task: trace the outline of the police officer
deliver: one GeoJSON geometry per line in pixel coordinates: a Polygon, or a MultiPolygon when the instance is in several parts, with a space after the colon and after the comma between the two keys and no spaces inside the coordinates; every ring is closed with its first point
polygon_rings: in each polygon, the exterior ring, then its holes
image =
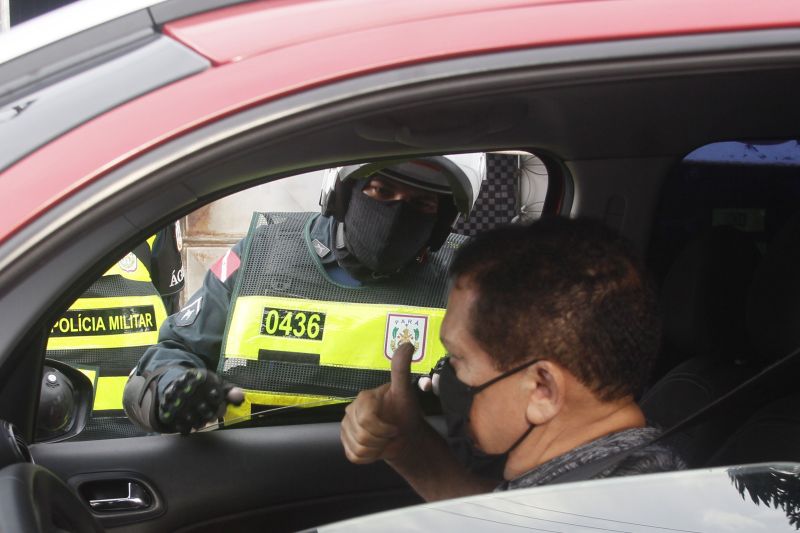
{"type": "MultiPolygon", "coordinates": [[[[80,436],[82,440],[136,435],[143,433],[137,428],[133,427],[124,415],[122,401],[123,388],[128,376],[149,345],[157,343],[159,325],[165,320],[183,285],[183,271],[179,248],[179,228],[173,223],[152,236],[116,263],[88,288],[53,325],[47,344],[47,357],[80,368],[91,378],[95,389],[92,415],[80,436]]],[[[38,422],[52,434],[58,433],[50,421],[53,412],[59,412],[66,405],[59,384],[66,379],[50,372],[44,377],[59,378],[54,381],[43,381],[40,397],[40,417],[38,422]]]]}
{"type": "Polygon", "coordinates": [[[446,303],[447,263],[463,238],[449,233],[459,214],[468,215],[485,174],[485,154],[461,154],[353,165],[327,171],[320,200],[322,213],[255,213],[247,237],[226,253],[206,274],[202,288],[161,329],[158,344],[146,352],[126,385],[124,402],[127,415],[144,428],[164,432],[188,432],[220,417],[228,409],[228,416],[247,416],[256,406],[335,402],[388,381],[391,355],[402,342],[413,343],[412,373],[426,374],[444,353],[438,334],[446,303]]]}

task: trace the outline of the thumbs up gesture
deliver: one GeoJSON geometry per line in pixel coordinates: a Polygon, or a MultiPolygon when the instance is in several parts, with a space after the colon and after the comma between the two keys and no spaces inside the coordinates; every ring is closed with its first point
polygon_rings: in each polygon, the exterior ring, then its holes
{"type": "Polygon", "coordinates": [[[410,376],[410,368],[414,347],[408,342],[399,346],[392,356],[391,381],[377,388],[360,392],[356,400],[346,408],[340,434],[347,458],[353,463],[364,464],[383,459],[392,460],[402,455],[409,443],[413,440],[422,420],[422,415],[411,387],[410,376]]]}

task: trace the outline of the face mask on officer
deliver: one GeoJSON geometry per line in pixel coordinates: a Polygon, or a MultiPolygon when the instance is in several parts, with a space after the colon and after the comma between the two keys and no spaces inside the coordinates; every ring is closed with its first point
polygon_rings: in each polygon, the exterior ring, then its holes
{"type": "Polygon", "coordinates": [[[534,425],[530,424],[528,428],[519,438],[515,440],[505,452],[497,454],[489,454],[482,451],[475,443],[470,431],[470,414],[475,396],[495,384],[536,363],[538,358],[519,365],[480,385],[470,386],[459,380],[447,356],[437,363],[434,371],[438,376],[438,394],[447,426],[447,438],[451,448],[466,466],[475,473],[490,477],[501,478],[509,454],[520,445],[533,429],[534,425]]]}
{"type": "Polygon", "coordinates": [[[428,242],[436,222],[436,214],[425,213],[411,202],[404,200],[383,200],[371,197],[364,193],[364,188],[370,185],[370,180],[366,180],[353,188],[344,221],[346,243],[348,248],[361,264],[375,273],[388,274],[398,271],[419,255],[428,242]]]}

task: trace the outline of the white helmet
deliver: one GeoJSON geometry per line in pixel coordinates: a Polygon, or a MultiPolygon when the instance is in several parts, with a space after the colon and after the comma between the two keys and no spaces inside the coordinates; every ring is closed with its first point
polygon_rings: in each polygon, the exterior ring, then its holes
{"type": "Polygon", "coordinates": [[[442,156],[430,156],[411,159],[397,159],[335,168],[327,170],[324,177],[320,199],[321,213],[327,216],[333,216],[339,221],[343,221],[348,205],[352,188],[358,180],[365,179],[377,174],[415,187],[451,197],[453,202],[442,202],[437,216],[438,220],[427,245],[434,251],[439,249],[447,237],[459,214],[467,219],[479,193],[481,184],[486,175],[485,153],[470,153],[442,156]]]}

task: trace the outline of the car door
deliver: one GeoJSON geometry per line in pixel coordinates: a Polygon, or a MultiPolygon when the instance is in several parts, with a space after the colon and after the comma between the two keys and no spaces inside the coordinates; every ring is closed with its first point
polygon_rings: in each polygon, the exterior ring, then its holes
{"type": "MultiPolygon", "coordinates": [[[[357,468],[345,460],[338,437],[342,406],[283,415],[272,427],[234,428],[217,432],[203,432],[186,437],[160,436],[36,443],[31,448],[38,464],[46,466],[73,486],[85,501],[105,508],[95,513],[106,527],[132,531],[213,530],[222,527],[231,531],[252,529],[291,530],[419,501],[408,486],[383,464],[357,468]]],[[[31,433],[30,418],[37,401],[30,393],[38,388],[43,348],[55,322],[81,293],[135,244],[176,216],[239,185],[245,176],[261,181],[283,175],[285,171],[263,169],[266,158],[282,157],[301,171],[316,146],[325,147],[327,134],[313,143],[298,142],[297,135],[338,122],[334,115],[291,126],[289,135],[274,131],[257,141],[234,136],[254,120],[282,109],[295,112],[311,103],[319,107],[331,96],[324,91],[310,99],[277,102],[277,107],[237,115],[208,126],[206,132],[192,131],[144,157],[132,158],[119,172],[92,183],[59,207],[35,220],[34,229],[7,247],[18,258],[34,239],[46,250],[47,260],[11,284],[5,310],[18,294],[28,294],[29,313],[40,316],[25,326],[11,357],[11,369],[5,375],[10,386],[4,389],[4,414],[31,433]],[[197,159],[190,170],[171,166],[189,153],[197,159]],[[62,230],[72,225],[71,238],[52,238],[52,228],[62,230]],[[269,138],[279,140],[288,149],[262,148],[269,138]],[[215,143],[220,132],[232,145],[223,148],[215,143]],[[150,170],[166,171],[158,179],[150,170]],[[209,149],[205,152],[196,147],[198,141],[209,149]],[[42,299],[34,304],[33,294],[42,295],[42,299]]],[[[48,150],[58,150],[58,142],[31,156],[26,152],[39,146],[23,145],[7,162],[13,172],[30,175],[30,165],[47,164],[48,150]]],[[[81,125],[76,135],[102,136],[109,128],[95,123],[81,125]]],[[[329,146],[315,156],[333,163],[341,161],[340,146],[329,146]]],[[[100,155],[99,137],[95,137],[94,152],[81,152],[76,164],[100,155]]],[[[338,98],[345,100],[358,85],[337,88],[338,98]]],[[[112,113],[97,120],[115,120],[112,114],[129,112],[125,106],[118,110],[111,104],[112,113]]],[[[182,98],[169,95],[168,87],[160,92],[166,100],[182,98]]],[[[64,126],[64,132],[80,124],[78,118],[64,126]]],[[[337,108],[335,115],[343,115],[347,110],[337,108]]],[[[14,327],[6,321],[7,333],[14,327]]],[[[62,168],[64,174],[77,170],[62,168]]]]}
{"type": "MultiPolygon", "coordinates": [[[[644,112],[652,95],[692,94],[708,79],[684,76],[701,57],[713,67],[744,82],[750,78],[734,74],[763,64],[763,57],[738,58],[743,36],[738,33],[698,42],[679,38],[531,48],[535,40],[496,23],[486,24],[488,44],[461,45],[454,60],[449,45],[431,37],[412,61],[408,61],[405,28],[397,28],[390,47],[368,47],[376,38],[369,28],[339,34],[338,46],[326,39],[278,53],[262,53],[240,60],[228,57],[208,68],[104,111],[91,121],[64,127],[65,134],[11,163],[0,179],[5,195],[24,188],[33,176],[47,176],[17,204],[4,203],[4,238],[0,246],[0,322],[4,327],[0,352],[0,415],[16,423],[31,439],[46,339],[54,320],[109,266],[161,226],[222,195],[293,174],[372,158],[502,148],[547,146],[561,157],[548,161],[555,172],[569,167],[575,175],[608,177],[636,174],[637,180],[584,180],[579,212],[602,216],[615,187],[627,192],[639,182],[656,183],[672,160],[692,140],[666,135],[679,129],[688,112],[664,114],[663,136],[657,135],[644,112]],[[602,135],[567,127],[591,119],[602,135]],[[644,131],[653,133],[651,152],[639,142],[644,131]],[[652,59],[671,57],[656,77],[652,59]],[[619,134],[609,125],[622,116],[629,121],[619,134]],[[354,50],[381,57],[362,58],[354,50]]],[[[242,427],[183,436],[151,436],[112,440],[33,444],[34,459],[74,485],[90,483],[89,499],[126,499],[130,481],[148,490],[153,503],[150,516],[126,510],[105,516],[107,527],[123,531],[293,529],[415,501],[406,484],[383,465],[356,467],[346,462],[339,443],[338,412],[333,409],[287,415],[272,427],[242,427]]],[[[621,228],[641,240],[647,232],[648,203],[642,202],[619,216],[621,228]]],[[[777,83],[794,77],[784,64],[762,73],[777,101],[788,101],[777,83]]],[[[566,185],[544,202],[555,212],[570,213],[571,188],[566,185]]],[[[533,25],[538,11],[519,9],[500,17],[509,24],[522,18],[533,25]]],[[[771,122],[774,130],[798,123],[791,109],[771,122]]],[[[775,35],[748,35],[760,48],[777,47],[775,35]]],[[[718,76],[713,87],[726,87],[718,76]]]]}

